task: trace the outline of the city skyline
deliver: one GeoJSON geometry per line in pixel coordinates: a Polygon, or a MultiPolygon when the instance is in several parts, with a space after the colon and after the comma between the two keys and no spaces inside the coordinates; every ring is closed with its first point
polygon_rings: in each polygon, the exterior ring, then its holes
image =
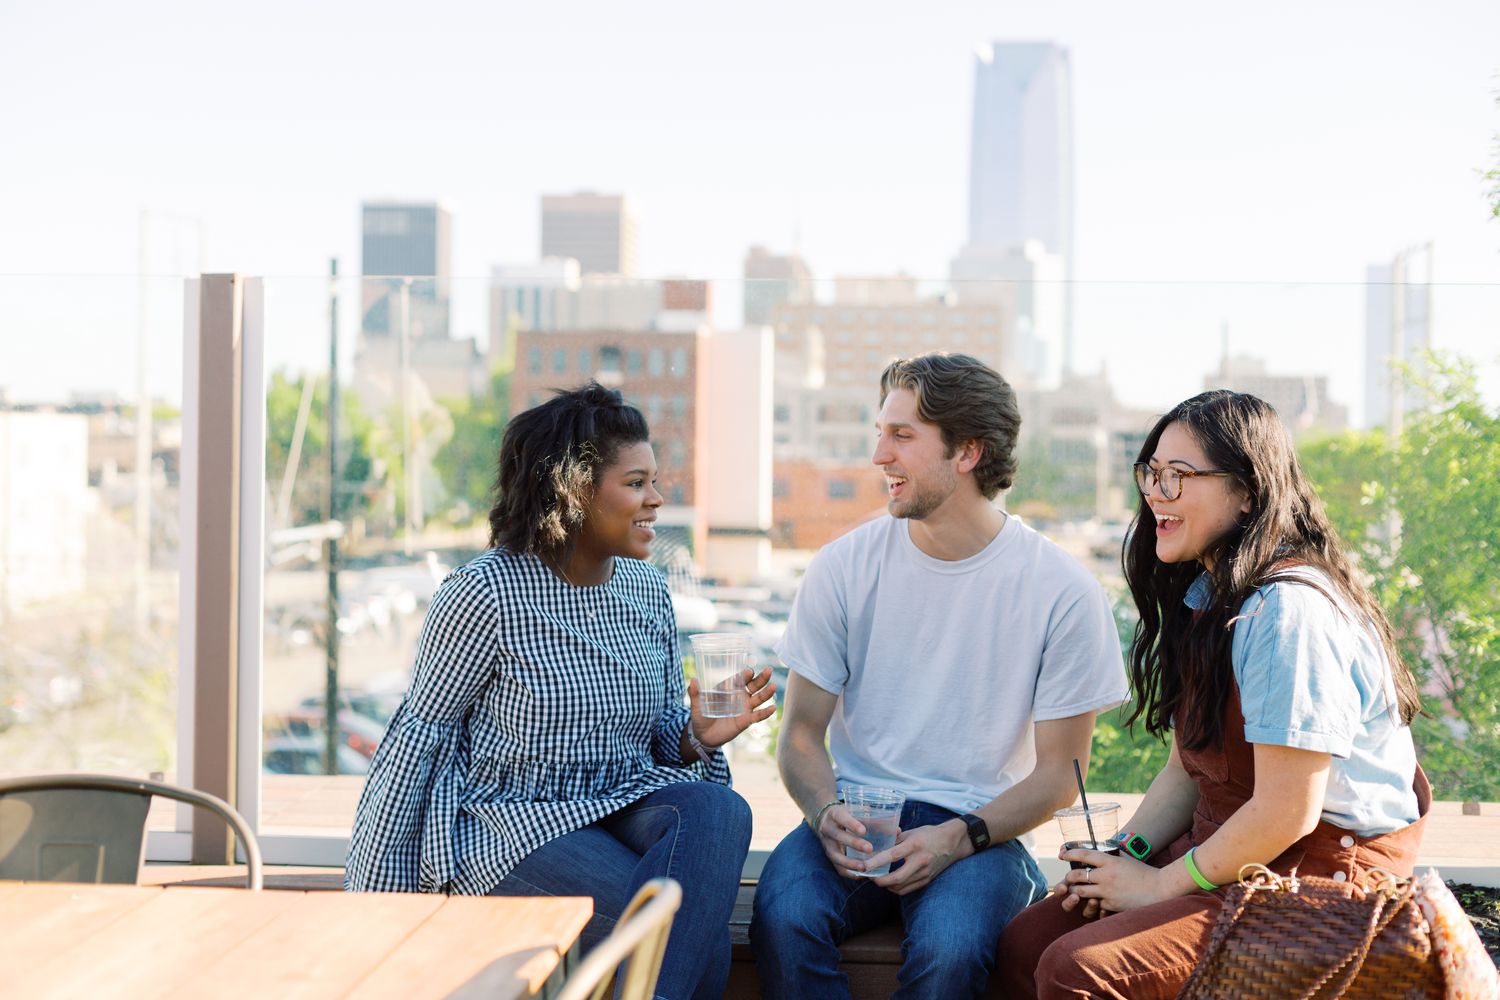
{"type": "MultiPolygon", "coordinates": [[[[1496,60],[1482,39],[1500,34],[1500,11],[1477,1],[1414,14],[1395,4],[1297,9],[1286,3],[1203,28],[1188,4],[1164,4],[1154,19],[1096,4],[1068,13],[1025,2],[998,12],[978,2],[955,4],[940,18],[839,3],[799,14],[797,34],[667,9],[650,16],[588,6],[579,17],[448,5],[429,23],[390,29],[341,5],[310,11],[272,3],[261,20],[240,27],[234,54],[209,47],[213,27],[178,4],[152,4],[162,28],[145,37],[140,13],[94,4],[80,23],[46,10],[1,13],[0,83],[29,97],[0,111],[0,124],[19,154],[0,158],[0,185],[26,193],[0,233],[0,302],[13,331],[44,330],[69,348],[64,379],[75,390],[102,389],[133,361],[135,281],[88,277],[41,280],[28,275],[127,275],[137,270],[140,209],[201,232],[202,250],[179,252],[172,224],[160,224],[145,267],[152,273],[229,270],[264,276],[289,346],[326,337],[326,259],[358,272],[359,203],[384,197],[441,201],[454,211],[453,334],[485,337],[489,269],[538,257],[538,198],[549,191],[596,190],[629,194],[641,223],[640,273],[721,279],[715,302],[737,316],[735,277],[751,244],[803,257],[820,283],[840,275],[906,272],[937,282],[964,239],[974,47],[994,41],[1051,40],[1071,52],[1077,148],[1076,357],[1083,372],[1105,367],[1125,398],[1159,404],[1191,391],[1217,360],[1219,331],[1227,319],[1236,353],[1253,346],[1275,369],[1328,371],[1334,396],[1359,407],[1364,269],[1417,242],[1434,242],[1434,342],[1485,359],[1500,295],[1500,229],[1488,224],[1478,171],[1494,162],[1496,60]],[[429,123],[421,143],[395,144],[381,122],[413,115],[429,123]],[[361,60],[375,44],[410,52],[403,74],[361,60]],[[108,326],[108,342],[92,350],[91,332],[108,326]],[[286,72],[264,73],[270,55],[285,62],[286,72]],[[1163,344],[1172,348],[1171,371],[1160,371],[1163,344]]],[[[181,312],[175,307],[168,287],[155,313],[181,312]]],[[[6,347],[0,369],[21,370],[6,347]]]]}

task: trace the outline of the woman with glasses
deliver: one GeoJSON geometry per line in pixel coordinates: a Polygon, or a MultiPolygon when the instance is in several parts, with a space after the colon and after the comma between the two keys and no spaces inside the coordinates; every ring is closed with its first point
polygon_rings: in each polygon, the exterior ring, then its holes
{"type": "Polygon", "coordinates": [[[1141,499],[1124,551],[1124,571],[1141,619],[1130,651],[1135,707],[1129,721],[1143,720],[1148,732],[1171,738],[1170,756],[1121,834],[1119,854],[1070,849],[1059,856],[1086,866],[1069,872],[1052,895],[1019,914],[1003,934],[998,970],[1014,996],[1174,997],[1205,950],[1220,909],[1225,886],[1249,863],[1357,883],[1372,866],[1410,876],[1431,796],[1416,758],[1408,723],[1420,707],[1416,683],[1395,649],[1389,623],[1342,550],[1275,410],[1254,396],[1216,389],[1181,403],[1155,423],[1134,466],[1141,499]]]}
{"type": "Polygon", "coordinates": [[[582,934],[587,948],[606,936],[636,890],[652,877],[671,876],[685,888],[664,955],[656,996],[676,998],[721,996],[730,970],[729,922],[750,840],[750,809],[733,790],[721,746],[773,712],[771,671],[746,672],[747,708],[736,718],[705,718],[696,681],[684,684],[673,609],[663,575],[648,563],[661,497],[646,420],[614,392],[590,382],[512,418],[499,451],[496,503],[490,513],[491,548],[445,579],[424,621],[410,688],[388,724],[359,803],[345,872],[350,890],[594,897],[594,916],[582,934]]]}

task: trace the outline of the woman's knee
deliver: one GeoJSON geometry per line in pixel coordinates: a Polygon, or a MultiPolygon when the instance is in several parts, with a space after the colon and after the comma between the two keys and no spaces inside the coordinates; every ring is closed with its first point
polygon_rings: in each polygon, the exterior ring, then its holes
{"type": "Polygon", "coordinates": [[[693,781],[672,787],[677,807],[683,811],[686,819],[696,825],[707,827],[732,842],[742,840],[748,845],[752,822],[752,810],[742,796],[727,786],[707,781],[693,781]]]}
{"type": "Polygon", "coordinates": [[[1099,986],[1109,978],[1098,975],[1090,959],[1095,947],[1070,940],[1065,936],[1056,940],[1042,951],[1036,964],[1034,976],[1036,995],[1039,999],[1095,995],[1099,986]]]}
{"type": "MultiPolygon", "coordinates": [[[[1083,925],[1083,920],[1074,918],[1061,908],[1061,897],[1048,896],[1020,911],[1004,928],[999,940],[997,972],[1008,984],[1008,992],[1018,997],[1031,996],[1036,986],[1043,957],[1062,937],[1083,925]]],[[[1065,948],[1059,953],[1058,960],[1065,959],[1069,950],[1065,948]]]]}

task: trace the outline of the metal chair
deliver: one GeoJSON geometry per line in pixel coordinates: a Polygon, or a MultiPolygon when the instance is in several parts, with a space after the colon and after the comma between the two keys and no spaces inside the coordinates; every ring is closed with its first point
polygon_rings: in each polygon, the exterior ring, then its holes
{"type": "Polygon", "coordinates": [[[222,799],[196,790],[153,781],[109,775],[65,774],[0,779],[0,879],[66,882],[136,884],[144,856],[146,818],[152,796],[175,799],[213,812],[222,818],[237,835],[247,861],[247,888],[260,891],[263,883],[262,860],[257,840],[240,814],[222,799]]]}
{"type": "Polygon", "coordinates": [[[567,979],[556,1000],[600,1000],[607,990],[620,963],[629,960],[623,969],[620,1000],[649,1000],[653,996],[674,914],[680,906],[682,895],[680,883],[668,878],[655,878],[644,884],[628,904],[613,931],[591,951],[567,979]]]}

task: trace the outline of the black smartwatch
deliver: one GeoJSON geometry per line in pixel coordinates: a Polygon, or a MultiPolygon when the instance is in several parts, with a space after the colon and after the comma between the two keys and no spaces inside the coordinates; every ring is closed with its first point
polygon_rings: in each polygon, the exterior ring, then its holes
{"type": "Polygon", "coordinates": [[[975,853],[982,851],[991,845],[991,837],[986,823],[979,816],[972,814],[966,814],[960,817],[966,826],[969,840],[975,853]]]}

